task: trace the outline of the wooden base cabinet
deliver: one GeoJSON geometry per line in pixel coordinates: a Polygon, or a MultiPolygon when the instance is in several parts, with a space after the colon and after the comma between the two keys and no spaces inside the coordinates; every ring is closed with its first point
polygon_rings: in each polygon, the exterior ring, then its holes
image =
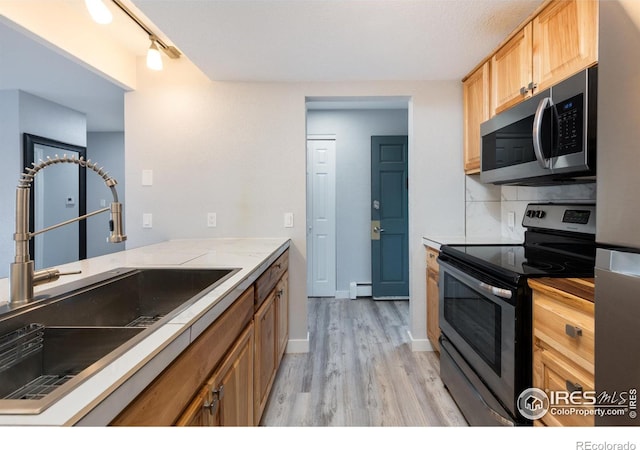
{"type": "Polygon", "coordinates": [[[252,322],[237,341],[233,348],[205,386],[193,401],[179,420],[176,425],[181,426],[250,426],[254,425],[253,404],[253,361],[254,327],[252,322]]]}
{"type": "Polygon", "coordinates": [[[427,246],[427,336],[433,348],[438,352],[440,351],[439,342],[440,331],[439,326],[439,265],[436,258],[439,256],[439,251],[427,246]]]}
{"type": "Polygon", "coordinates": [[[288,273],[285,273],[279,281],[276,287],[276,304],[278,340],[278,356],[277,354],[278,366],[287,348],[289,332],[289,321],[288,317],[289,313],[289,300],[288,277],[288,273]]]}
{"type": "Polygon", "coordinates": [[[591,281],[572,279],[591,300],[583,298],[574,291],[563,290],[559,285],[562,281],[547,281],[542,279],[528,281],[533,291],[533,386],[547,392],[557,392],[571,394],[573,399],[569,405],[581,409],[582,414],[577,413],[565,414],[553,414],[554,407],[537,421],[537,425],[558,426],[594,426],[594,417],[590,407],[582,402],[582,392],[594,390],[594,304],[592,300],[593,285],[591,281]]]}
{"type": "Polygon", "coordinates": [[[193,402],[194,396],[206,396],[207,383],[212,374],[237,344],[240,336],[253,319],[254,303],[254,290],[252,285],[169,366],[112,421],[111,425],[138,426],[169,426],[183,420],[184,412],[193,402]]]}
{"type": "Polygon", "coordinates": [[[254,317],[255,331],[254,368],[254,424],[258,426],[264,410],[266,406],[276,373],[288,341],[288,305],[289,301],[288,276],[288,251],[285,251],[260,277],[256,282],[255,301],[256,312],[254,317]]]}
{"type": "Polygon", "coordinates": [[[157,426],[177,425],[182,426],[245,426],[258,425],[267,402],[279,365],[287,346],[289,324],[288,249],[275,260],[245,292],[112,421],[111,425],[138,426],[142,425],[157,426]]]}
{"type": "Polygon", "coordinates": [[[276,292],[274,289],[268,296],[255,315],[255,328],[256,332],[255,355],[255,364],[254,391],[255,395],[254,404],[254,420],[258,425],[267,402],[269,393],[274,380],[277,366],[277,355],[278,351],[277,332],[276,297],[276,292]]]}

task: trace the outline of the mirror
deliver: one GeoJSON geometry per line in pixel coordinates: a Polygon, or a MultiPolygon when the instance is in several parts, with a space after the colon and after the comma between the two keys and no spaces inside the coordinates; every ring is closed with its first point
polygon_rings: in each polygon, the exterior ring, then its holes
{"type": "MultiPolygon", "coordinates": [[[[15,247],[13,236],[15,229],[15,193],[16,183],[25,166],[23,159],[28,146],[24,142],[24,133],[56,141],[53,145],[43,143],[54,148],[53,153],[63,154],[68,147],[65,142],[85,147],[86,157],[105,167],[118,182],[118,192],[122,202],[126,207],[126,195],[124,182],[124,94],[126,89],[103,76],[0,14],[0,131],[3,162],[0,166],[0,278],[8,277],[10,264],[14,261],[15,247]]],[[[84,256],[89,258],[125,249],[125,244],[110,244],[105,241],[108,231],[108,217],[99,215],[80,222],[75,231],[72,225],[64,226],[73,234],[75,242],[86,242],[84,256]],[[78,239],[83,228],[86,227],[86,237],[78,239]]],[[[100,179],[89,175],[86,182],[86,210],[93,211],[102,207],[102,203],[109,200],[110,194],[100,179]]],[[[71,203],[76,203],[80,215],[81,198],[79,190],[68,203],[60,204],[60,212],[67,213],[72,209],[71,203]]],[[[37,176],[51,179],[56,168],[74,169],[71,164],[48,168],[37,176]]],[[[63,249],[75,255],[75,261],[83,256],[81,245],[76,249],[63,249]]],[[[31,251],[34,256],[46,255],[46,250],[39,250],[37,244],[31,251]]],[[[44,242],[49,236],[52,231],[44,234],[44,242]]],[[[46,149],[41,147],[44,156],[46,149]]],[[[32,216],[39,217],[35,211],[32,216]]]]}
{"type": "MultiPolygon", "coordinates": [[[[50,166],[38,173],[33,182],[30,194],[29,229],[34,232],[86,214],[86,169],[75,164],[58,164],[50,166]]],[[[87,230],[85,219],[35,236],[29,243],[31,256],[35,263],[35,270],[51,267],[87,258],[86,240],[87,230]]],[[[32,163],[38,163],[56,155],[86,159],[86,148],[69,144],[39,136],[23,133],[24,167],[31,167],[32,163]]]]}

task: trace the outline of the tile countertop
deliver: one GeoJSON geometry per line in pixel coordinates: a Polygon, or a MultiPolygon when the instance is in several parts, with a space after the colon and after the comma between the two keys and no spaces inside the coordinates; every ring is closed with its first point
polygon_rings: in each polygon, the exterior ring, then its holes
{"type": "MultiPolygon", "coordinates": [[[[210,324],[251,285],[266,268],[290,246],[289,238],[236,238],[230,239],[207,239],[173,240],[58,266],[62,272],[81,270],[82,274],[61,277],[58,281],[34,288],[36,295],[48,289],[120,267],[241,268],[236,273],[134,346],[112,362],[90,376],[66,395],[39,414],[0,414],[0,425],[86,425],[95,426],[107,424],[210,324]]],[[[6,279],[0,279],[0,306],[8,302],[9,283],[6,279]]]]}
{"type": "Polygon", "coordinates": [[[478,244],[518,245],[522,244],[522,241],[513,240],[513,238],[500,236],[475,236],[453,235],[445,236],[447,235],[431,235],[422,237],[423,245],[439,250],[441,245],[455,245],[478,244]]]}

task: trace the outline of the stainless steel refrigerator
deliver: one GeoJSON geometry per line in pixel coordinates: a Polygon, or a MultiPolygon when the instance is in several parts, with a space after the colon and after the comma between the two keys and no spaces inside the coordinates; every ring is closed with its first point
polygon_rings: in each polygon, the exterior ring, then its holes
{"type": "Polygon", "coordinates": [[[640,9],[637,0],[600,1],[598,109],[597,146],[598,150],[597,171],[597,241],[600,246],[597,251],[595,277],[595,391],[619,396],[620,402],[626,409],[624,415],[595,417],[595,425],[640,425],[634,397],[640,390],[640,9]]]}

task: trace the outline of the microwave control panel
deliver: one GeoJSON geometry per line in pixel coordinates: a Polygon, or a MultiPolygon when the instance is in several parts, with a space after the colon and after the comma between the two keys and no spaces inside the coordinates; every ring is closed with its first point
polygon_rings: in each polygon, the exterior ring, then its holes
{"type": "Polygon", "coordinates": [[[557,114],[557,124],[558,128],[557,132],[558,142],[557,150],[559,155],[564,155],[574,153],[581,151],[583,142],[583,119],[584,115],[583,94],[579,94],[567,100],[560,102],[555,105],[555,110],[557,114]]]}

